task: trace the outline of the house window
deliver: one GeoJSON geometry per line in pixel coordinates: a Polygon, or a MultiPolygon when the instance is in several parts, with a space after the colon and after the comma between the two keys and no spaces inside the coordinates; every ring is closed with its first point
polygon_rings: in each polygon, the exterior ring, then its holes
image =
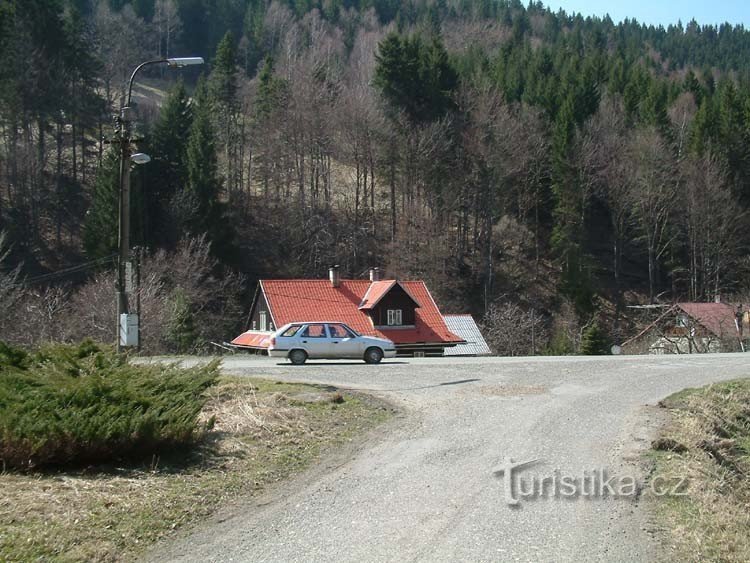
{"type": "Polygon", "coordinates": [[[398,326],[402,325],[402,309],[387,309],[387,326],[398,326]]]}
{"type": "Polygon", "coordinates": [[[260,330],[262,331],[266,331],[267,329],[267,323],[266,312],[264,311],[260,311],[259,315],[260,323],[260,330]]]}

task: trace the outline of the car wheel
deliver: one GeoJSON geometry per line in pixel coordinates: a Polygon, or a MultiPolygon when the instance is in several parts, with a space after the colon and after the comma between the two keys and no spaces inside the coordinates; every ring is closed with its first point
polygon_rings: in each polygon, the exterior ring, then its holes
{"type": "Polygon", "coordinates": [[[383,353],[381,349],[375,347],[371,347],[366,350],[364,356],[364,361],[369,364],[378,364],[383,358],[383,353]]]}
{"type": "Polygon", "coordinates": [[[290,352],[288,356],[293,365],[301,365],[305,363],[307,359],[307,354],[304,350],[296,349],[290,352]]]}

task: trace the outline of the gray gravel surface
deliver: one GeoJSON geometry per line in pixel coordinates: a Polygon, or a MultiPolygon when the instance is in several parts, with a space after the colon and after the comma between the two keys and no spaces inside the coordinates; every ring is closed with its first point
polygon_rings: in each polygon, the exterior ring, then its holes
{"type": "Polygon", "coordinates": [[[260,498],[243,501],[221,512],[215,519],[158,547],[150,554],[153,561],[489,561],[649,561],[658,553],[646,512],[637,495],[624,498],[538,498],[521,500],[517,506],[507,505],[503,477],[493,472],[505,459],[540,462],[519,474],[524,478],[554,474],[581,476],[584,470],[603,468],[618,476],[630,476],[642,483],[645,469],[638,460],[666,415],[654,405],[662,398],[682,388],[750,375],[750,355],[574,358],[461,358],[392,360],[377,366],[331,362],[311,363],[300,368],[265,358],[235,356],[224,360],[228,373],[319,383],[368,391],[394,403],[402,414],[347,458],[323,464],[260,498]]]}

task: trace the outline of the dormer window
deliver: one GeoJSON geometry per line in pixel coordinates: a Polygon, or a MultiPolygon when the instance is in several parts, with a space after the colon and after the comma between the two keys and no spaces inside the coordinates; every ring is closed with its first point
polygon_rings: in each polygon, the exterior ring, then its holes
{"type": "Polygon", "coordinates": [[[387,309],[387,326],[401,326],[403,323],[403,317],[401,309],[387,309]]]}
{"type": "Polygon", "coordinates": [[[370,317],[375,328],[401,328],[416,327],[416,309],[421,306],[397,280],[373,281],[359,306],[359,311],[365,311],[370,317]]]}

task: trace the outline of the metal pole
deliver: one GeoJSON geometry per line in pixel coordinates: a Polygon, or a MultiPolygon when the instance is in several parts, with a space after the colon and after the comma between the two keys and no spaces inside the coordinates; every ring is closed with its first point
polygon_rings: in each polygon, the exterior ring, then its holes
{"type": "Polygon", "coordinates": [[[130,223],[130,126],[127,113],[129,109],[126,105],[121,111],[119,140],[120,146],[119,196],[118,247],[117,307],[116,328],[116,343],[118,352],[122,350],[121,337],[121,315],[129,312],[125,280],[125,266],[129,257],[130,223]]]}
{"type": "MultiPolygon", "coordinates": [[[[124,101],[119,118],[119,131],[118,140],[120,147],[119,191],[118,251],[117,278],[116,290],[117,294],[116,343],[118,352],[122,350],[121,339],[121,315],[130,312],[126,287],[125,273],[126,265],[130,258],[130,185],[131,145],[129,112],[131,102],[133,83],[138,72],[145,66],[164,63],[178,67],[190,65],[203,64],[203,59],[199,57],[189,57],[185,58],[161,59],[147,61],[137,66],[132,73],[128,83],[127,96],[124,101]]],[[[140,303],[138,303],[138,312],[140,315],[140,303]]],[[[140,334],[140,323],[138,329],[140,334]]]]}
{"type": "Polygon", "coordinates": [[[120,147],[119,199],[118,244],[117,289],[116,345],[119,353],[122,349],[121,334],[121,315],[130,313],[126,288],[125,271],[130,251],[130,168],[131,146],[129,113],[131,101],[133,84],[137,74],[144,66],[166,62],[166,60],[155,60],[145,62],[136,67],[131,76],[128,84],[127,95],[119,117],[120,125],[119,141],[120,147]]]}

